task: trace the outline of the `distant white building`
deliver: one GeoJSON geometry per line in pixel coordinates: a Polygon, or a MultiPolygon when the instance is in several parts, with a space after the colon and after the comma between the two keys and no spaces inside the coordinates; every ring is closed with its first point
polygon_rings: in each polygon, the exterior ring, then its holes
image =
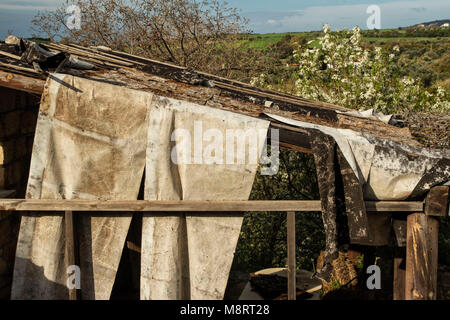
{"type": "Polygon", "coordinates": [[[448,22],[443,24],[442,23],[441,27],[449,27],[449,23],[448,22]]]}

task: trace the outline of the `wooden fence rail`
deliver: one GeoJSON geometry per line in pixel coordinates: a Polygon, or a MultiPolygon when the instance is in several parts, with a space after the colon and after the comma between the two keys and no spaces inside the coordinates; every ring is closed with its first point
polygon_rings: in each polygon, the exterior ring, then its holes
{"type": "MultiPolygon", "coordinates": [[[[145,200],[123,201],[104,201],[98,200],[94,201],[78,200],[43,200],[21,199],[0,199],[0,211],[14,211],[18,212],[31,211],[42,211],[50,213],[64,212],[66,218],[65,223],[67,237],[66,242],[66,249],[69,264],[80,259],[77,255],[75,215],[85,212],[109,211],[120,212],[138,212],[142,213],[149,212],[153,214],[172,212],[189,212],[206,215],[210,212],[220,212],[224,214],[232,212],[276,212],[287,213],[287,241],[288,263],[288,300],[296,300],[296,255],[295,232],[295,214],[302,212],[314,212],[321,211],[321,201],[315,201],[149,201],[145,200]]],[[[388,201],[365,201],[366,210],[372,212],[420,213],[424,212],[424,202],[388,201]]],[[[79,299],[79,293],[74,290],[70,290],[70,300],[79,299]]]]}
{"type": "MultiPolygon", "coordinates": [[[[296,211],[297,212],[310,212],[321,211],[321,201],[148,201],[144,200],[124,201],[114,201],[56,200],[6,199],[0,199],[0,211],[76,211],[80,212],[101,211],[112,211],[159,212],[253,212],[261,211],[276,212],[296,211]]],[[[424,202],[366,201],[366,210],[373,212],[424,212],[424,202]]]]}

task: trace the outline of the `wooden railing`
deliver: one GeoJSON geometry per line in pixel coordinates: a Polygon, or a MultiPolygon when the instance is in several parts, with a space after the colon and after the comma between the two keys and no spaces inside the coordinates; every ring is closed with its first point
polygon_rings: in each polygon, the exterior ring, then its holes
{"type": "MultiPolygon", "coordinates": [[[[41,200],[19,199],[0,199],[0,211],[77,211],[81,212],[98,211],[113,211],[117,212],[124,211],[147,212],[243,212],[257,212],[261,211],[276,212],[287,211],[308,212],[321,211],[321,201],[149,201],[145,200],[123,201],[61,200],[41,200]]],[[[376,212],[421,212],[424,208],[424,202],[384,201],[366,201],[366,210],[376,212]]]]}
{"type": "MultiPolygon", "coordinates": [[[[65,220],[67,236],[66,243],[66,250],[69,262],[76,264],[78,259],[77,252],[76,225],[73,217],[88,212],[104,211],[125,212],[139,212],[143,213],[150,212],[154,214],[172,212],[193,212],[206,215],[210,212],[221,212],[225,214],[233,212],[287,212],[287,241],[288,263],[288,300],[296,300],[296,272],[295,213],[321,211],[321,201],[315,201],[148,201],[144,200],[126,201],[101,201],[67,200],[0,199],[0,211],[14,211],[18,212],[29,211],[60,212],[65,212],[65,220]]],[[[366,210],[370,212],[390,212],[410,214],[424,213],[425,202],[387,201],[366,201],[366,210]]],[[[70,299],[77,299],[77,291],[70,291],[70,299]]]]}

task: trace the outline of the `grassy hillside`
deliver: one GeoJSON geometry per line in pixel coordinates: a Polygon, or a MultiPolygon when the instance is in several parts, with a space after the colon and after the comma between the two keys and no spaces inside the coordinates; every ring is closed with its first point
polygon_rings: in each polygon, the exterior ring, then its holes
{"type": "MultiPolygon", "coordinates": [[[[411,27],[402,29],[369,30],[362,31],[364,46],[379,46],[390,50],[395,46],[399,46],[401,50],[398,62],[404,75],[409,75],[421,79],[426,87],[440,86],[450,91],[450,48],[450,28],[437,27],[421,27],[415,28],[411,27]]],[[[300,32],[240,35],[238,42],[245,49],[257,51],[266,58],[271,58],[272,62],[265,73],[272,74],[278,74],[277,65],[289,63],[293,51],[297,49],[299,45],[318,46],[317,38],[323,34],[319,31],[312,32],[300,32]]],[[[249,79],[239,79],[244,81],[249,79]]]]}
{"type": "Polygon", "coordinates": [[[240,44],[243,44],[245,48],[258,49],[268,49],[272,45],[283,40],[288,36],[293,37],[299,37],[304,38],[309,40],[317,38],[321,34],[318,32],[300,32],[296,33],[294,32],[292,33],[276,33],[260,34],[256,34],[242,35],[239,40],[240,44]]]}
{"type": "MultiPolygon", "coordinates": [[[[365,30],[361,32],[366,42],[378,42],[401,41],[431,41],[433,42],[446,41],[450,39],[450,28],[438,27],[427,27],[423,28],[419,27],[412,27],[408,28],[375,30],[365,30]]],[[[244,44],[249,48],[264,49],[268,48],[270,45],[280,41],[287,36],[304,38],[308,41],[315,39],[321,35],[321,31],[314,31],[310,32],[296,32],[280,33],[254,34],[242,35],[239,41],[244,44]]]]}

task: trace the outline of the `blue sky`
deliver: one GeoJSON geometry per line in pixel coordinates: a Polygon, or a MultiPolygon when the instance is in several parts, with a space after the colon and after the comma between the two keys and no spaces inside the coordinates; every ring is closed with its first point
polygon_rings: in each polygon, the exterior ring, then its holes
{"type": "MultiPolygon", "coordinates": [[[[344,0],[340,1],[318,0],[228,0],[229,5],[242,9],[242,14],[250,19],[249,28],[257,33],[307,31],[320,30],[323,24],[327,23],[334,29],[351,28],[356,25],[364,29],[369,16],[366,12],[367,7],[372,4],[379,5],[381,10],[381,28],[395,28],[401,26],[406,26],[439,19],[450,19],[450,0],[415,0],[403,1],[381,0],[344,0]]],[[[53,9],[61,4],[62,0],[0,0],[0,39],[4,39],[10,29],[16,35],[24,37],[30,36],[31,19],[38,10],[53,9]]]]}

